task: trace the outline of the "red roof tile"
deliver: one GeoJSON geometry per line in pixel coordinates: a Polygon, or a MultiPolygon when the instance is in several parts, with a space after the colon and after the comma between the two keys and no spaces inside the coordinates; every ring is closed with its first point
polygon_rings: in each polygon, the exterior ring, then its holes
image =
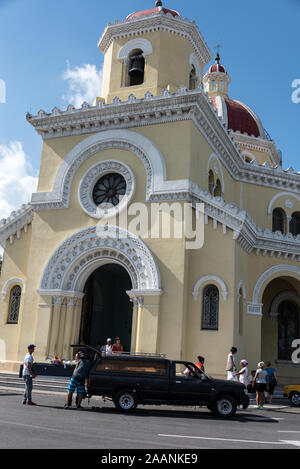
{"type": "MultiPolygon", "coordinates": [[[[131,14],[127,17],[127,19],[131,19],[135,18],[137,19],[143,16],[149,16],[154,13],[159,13],[159,8],[154,8],[148,10],[136,12],[131,14]]],[[[164,8],[162,9],[165,14],[170,13],[175,17],[176,16],[180,16],[178,12],[164,8]]]]}

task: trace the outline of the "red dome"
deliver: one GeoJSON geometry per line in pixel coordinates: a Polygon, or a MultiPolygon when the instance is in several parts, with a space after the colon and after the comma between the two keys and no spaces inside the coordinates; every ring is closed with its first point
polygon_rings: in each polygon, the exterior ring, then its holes
{"type": "Polygon", "coordinates": [[[216,73],[220,72],[222,73],[226,73],[226,72],[225,68],[221,65],[217,63],[213,64],[215,65],[212,65],[208,71],[208,73],[216,73]]]}
{"type": "Polygon", "coordinates": [[[228,99],[225,99],[226,104],[227,108],[228,122],[228,129],[235,131],[239,131],[244,134],[245,132],[249,135],[253,135],[258,138],[260,135],[259,129],[256,121],[252,115],[247,109],[244,105],[236,101],[228,99]]]}
{"type": "Polygon", "coordinates": [[[227,125],[228,130],[231,130],[235,132],[246,133],[250,136],[253,136],[265,139],[266,137],[262,124],[260,120],[257,115],[244,104],[238,101],[232,100],[218,96],[210,99],[212,100],[215,109],[217,109],[219,116],[220,115],[227,125]]]}
{"type": "Polygon", "coordinates": [[[163,11],[165,14],[170,13],[171,13],[173,17],[180,16],[179,13],[173,10],[162,8],[157,7],[152,9],[136,12],[129,15],[126,19],[130,20],[134,18],[137,19],[143,16],[149,16],[152,14],[159,14],[160,11],[163,11]]]}

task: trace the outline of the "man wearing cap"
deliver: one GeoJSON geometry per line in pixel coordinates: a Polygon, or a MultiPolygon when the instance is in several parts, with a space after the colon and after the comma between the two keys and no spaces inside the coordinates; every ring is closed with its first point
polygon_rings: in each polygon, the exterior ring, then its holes
{"type": "Polygon", "coordinates": [[[32,355],[34,351],[35,347],[34,343],[27,346],[28,352],[25,357],[24,360],[23,371],[22,375],[25,382],[25,387],[23,404],[26,405],[36,405],[32,400],[32,390],[33,386],[32,383],[32,379],[36,377],[33,371],[33,366],[34,360],[32,355]]]}

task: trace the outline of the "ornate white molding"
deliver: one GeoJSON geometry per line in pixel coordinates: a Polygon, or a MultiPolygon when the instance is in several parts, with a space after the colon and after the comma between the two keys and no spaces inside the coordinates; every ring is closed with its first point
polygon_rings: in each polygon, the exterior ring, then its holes
{"type": "Polygon", "coordinates": [[[223,194],[225,191],[225,187],[224,174],[221,162],[220,161],[220,160],[216,154],[211,154],[208,160],[207,169],[207,174],[210,172],[208,171],[212,169],[219,180],[221,179],[222,191],[223,194]],[[215,160],[216,161],[214,166],[212,166],[212,162],[215,160]],[[218,165],[217,166],[217,172],[216,169],[215,165],[218,165]],[[219,174],[220,171],[220,176],[219,174]]]}
{"type": "Polygon", "coordinates": [[[22,289],[22,294],[25,293],[26,290],[24,281],[20,278],[15,277],[8,280],[3,287],[1,294],[2,296],[3,301],[5,301],[8,293],[14,285],[19,285],[22,289]]]}
{"type": "Polygon", "coordinates": [[[196,301],[198,297],[201,286],[206,283],[210,282],[213,284],[217,283],[221,289],[224,301],[226,301],[228,294],[228,289],[225,283],[220,277],[213,275],[208,275],[199,279],[196,283],[193,290],[192,294],[194,298],[194,301],[196,301]]]}
{"type": "MultiPolygon", "coordinates": [[[[278,192],[270,201],[268,207],[268,215],[269,217],[272,213],[272,210],[274,202],[279,198],[283,197],[292,198],[296,199],[299,203],[300,201],[300,196],[296,194],[288,192],[278,192]]],[[[291,206],[287,206],[287,208],[292,208],[291,206]]],[[[287,201],[286,199],[285,202],[287,201]]]]}
{"type": "Polygon", "coordinates": [[[253,293],[252,303],[259,303],[259,301],[262,297],[263,292],[262,290],[266,282],[270,279],[275,275],[277,277],[288,274],[295,278],[299,281],[300,279],[300,268],[292,265],[288,265],[280,264],[281,265],[274,266],[266,270],[258,279],[256,283],[254,288],[253,293]]]}
{"type": "MultiPolygon", "coordinates": [[[[283,170],[280,165],[273,167],[268,163],[261,165],[254,161],[250,164],[245,163],[242,152],[238,147],[240,136],[227,130],[217,111],[200,88],[188,91],[185,87],[180,87],[177,94],[172,94],[166,90],[159,96],[151,96],[147,92],[144,99],[137,99],[132,95],[124,103],[117,97],[112,104],[105,105],[101,100],[96,106],[83,105],[81,109],[77,110],[69,106],[66,111],[54,112],[50,115],[41,110],[35,118],[27,113],[27,119],[45,139],[71,135],[89,134],[109,129],[118,129],[186,120],[192,120],[218,156],[229,173],[235,180],[266,187],[271,187],[279,190],[288,188],[290,192],[300,193],[300,182],[299,173],[295,174],[293,169],[283,170]]],[[[250,141],[263,145],[274,146],[274,142],[266,140],[249,137],[250,141]]],[[[242,134],[241,139],[248,138],[242,134]]]]}
{"type": "Polygon", "coordinates": [[[240,290],[242,290],[242,295],[243,301],[245,304],[247,300],[246,287],[245,282],[242,280],[240,280],[238,285],[237,292],[237,302],[239,302],[240,296],[240,290]]]}
{"type": "Polygon", "coordinates": [[[13,244],[15,237],[20,240],[22,228],[26,233],[27,231],[28,225],[32,222],[34,214],[31,204],[23,204],[19,210],[13,211],[9,218],[0,220],[0,243],[5,250],[7,241],[8,239],[10,244],[13,244]]]}
{"type": "MultiPolygon", "coordinates": [[[[147,178],[147,197],[154,191],[161,191],[162,183],[166,178],[166,170],[163,157],[157,147],[147,138],[133,131],[121,130],[111,130],[92,135],[81,142],[71,150],[62,163],[56,175],[52,192],[40,192],[33,194],[31,203],[35,210],[55,209],[68,207],[71,186],[74,175],[83,162],[92,155],[104,149],[124,149],[137,155],[141,160],[145,167],[147,178]]],[[[181,181],[176,181],[177,185],[181,181]]]]}
{"type": "Polygon", "coordinates": [[[90,217],[101,219],[109,218],[119,213],[130,203],[135,191],[135,178],[133,173],[129,166],[120,161],[114,160],[105,160],[97,163],[90,168],[88,170],[83,176],[79,186],[78,196],[81,207],[90,217]],[[109,173],[116,173],[121,175],[125,179],[126,185],[126,192],[120,199],[119,205],[104,209],[96,205],[93,199],[93,190],[96,183],[103,176],[109,173]]]}
{"type": "Polygon", "coordinates": [[[201,82],[202,77],[202,73],[198,58],[196,56],[193,52],[192,54],[190,54],[189,60],[190,66],[194,66],[199,83],[201,82]]]}
{"type": "Polygon", "coordinates": [[[122,21],[117,21],[113,24],[108,24],[104,32],[99,41],[98,46],[101,51],[105,54],[112,42],[118,38],[141,36],[147,33],[161,31],[166,31],[172,34],[176,34],[187,38],[190,42],[198,59],[205,65],[211,60],[211,55],[208,47],[195,23],[183,18],[179,16],[174,17],[170,14],[165,14],[163,10],[159,13],[155,13],[140,18],[126,19],[122,21]]]}
{"type": "Polygon", "coordinates": [[[118,60],[122,60],[126,59],[132,50],[136,49],[140,49],[143,51],[143,55],[145,56],[151,54],[152,54],[153,51],[151,42],[149,40],[139,37],[141,38],[137,38],[129,40],[120,50],[118,54],[118,60]]]}
{"type": "Polygon", "coordinates": [[[66,296],[64,292],[71,292],[69,296],[74,296],[74,292],[82,293],[86,281],[91,273],[97,268],[107,263],[117,263],[121,265],[127,270],[132,282],[133,289],[138,290],[160,291],[160,274],[155,260],[150,250],[139,238],[125,230],[117,227],[106,225],[98,225],[80,231],[71,236],[58,247],[49,260],[44,270],[38,292],[42,295],[58,294],[66,296]]]}
{"type": "Polygon", "coordinates": [[[284,301],[291,301],[295,302],[298,306],[300,309],[300,296],[295,291],[291,290],[292,291],[284,291],[278,294],[273,300],[271,305],[269,314],[272,321],[276,320],[278,316],[278,311],[280,304],[284,301]]]}

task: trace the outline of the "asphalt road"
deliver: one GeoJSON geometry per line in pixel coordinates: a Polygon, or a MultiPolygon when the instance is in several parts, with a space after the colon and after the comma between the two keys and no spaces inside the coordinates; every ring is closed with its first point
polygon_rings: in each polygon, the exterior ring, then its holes
{"type": "Polygon", "coordinates": [[[300,413],[280,412],[280,406],[268,407],[264,410],[258,410],[251,406],[246,410],[238,411],[237,416],[228,421],[215,417],[205,408],[184,408],[144,406],[138,407],[135,412],[127,415],[117,412],[110,401],[103,402],[101,398],[92,398],[90,403],[83,401],[84,410],[73,408],[67,410],[63,409],[65,395],[61,393],[36,392],[33,396],[38,407],[23,406],[21,390],[6,389],[2,388],[0,392],[0,449],[23,449],[124,449],[201,449],[210,448],[243,449],[300,449],[300,413]]]}

